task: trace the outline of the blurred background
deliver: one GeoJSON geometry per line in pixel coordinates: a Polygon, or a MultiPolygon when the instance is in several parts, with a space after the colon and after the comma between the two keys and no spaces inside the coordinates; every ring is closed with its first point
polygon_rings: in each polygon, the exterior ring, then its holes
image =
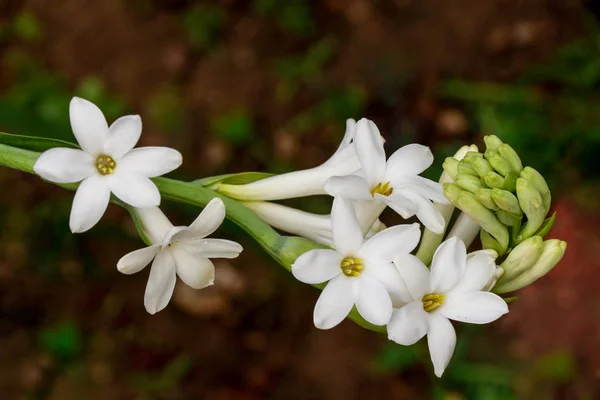
{"type": "MultiPolygon", "coordinates": [[[[73,194],[41,181],[38,177],[0,168],[0,398],[5,399],[348,399],[600,399],[600,260],[594,253],[600,243],[600,161],[600,3],[569,0],[231,0],[209,1],[173,0],[4,0],[0,2],[0,131],[73,140],[68,120],[68,102],[74,94],[98,103],[110,122],[127,113],[140,113],[145,126],[140,145],[167,145],[183,152],[185,164],[171,176],[189,180],[222,173],[258,170],[276,173],[318,165],[331,155],[344,133],[345,119],[365,116],[375,121],[386,139],[388,155],[403,144],[417,142],[432,146],[437,162],[426,174],[437,180],[443,159],[466,143],[481,143],[483,133],[494,133],[517,149],[525,163],[541,171],[551,182],[558,219],[550,235],[570,243],[565,258],[549,275],[518,294],[509,314],[488,327],[460,325],[458,347],[443,379],[434,378],[425,342],[406,349],[347,321],[331,331],[318,331],[312,324],[312,312],[318,291],[293,279],[233,224],[225,224],[218,235],[240,241],[246,250],[237,260],[217,261],[217,286],[199,292],[178,284],[172,303],[155,317],[147,314],[142,304],[147,271],[128,277],[115,270],[120,256],[142,246],[126,211],[112,205],[100,224],[86,234],[70,235],[67,222],[73,194]]],[[[199,210],[165,203],[163,208],[174,221],[188,225],[199,210]]],[[[328,213],[331,200],[312,197],[295,203],[308,211],[328,213]]]]}

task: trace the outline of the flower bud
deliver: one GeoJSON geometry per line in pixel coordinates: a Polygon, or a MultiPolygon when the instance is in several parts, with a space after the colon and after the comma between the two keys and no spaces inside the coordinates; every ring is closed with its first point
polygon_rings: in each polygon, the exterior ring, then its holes
{"type": "Polygon", "coordinates": [[[493,238],[489,233],[484,230],[480,230],[480,238],[482,245],[483,249],[489,249],[493,250],[497,253],[502,255],[505,251],[496,239],[493,238]]]}
{"type": "Polygon", "coordinates": [[[453,157],[447,157],[444,162],[443,165],[443,170],[454,180],[456,180],[458,173],[458,169],[459,161],[457,160],[453,157]]]}
{"type": "Polygon", "coordinates": [[[475,193],[477,200],[479,201],[485,206],[489,209],[493,211],[497,211],[500,209],[499,208],[493,200],[492,197],[492,189],[482,188],[478,189],[475,193]]]}
{"type": "Polygon", "coordinates": [[[501,265],[504,270],[504,274],[499,283],[501,285],[512,280],[525,271],[531,268],[538,260],[541,255],[544,248],[544,244],[543,239],[539,236],[534,236],[522,242],[514,248],[512,250],[501,265]]]}
{"type": "Polygon", "coordinates": [[[504,143],[495,135],[486,135],[488,136],[484,136],[484,141],[488,150],[496,150],[504,143]]]}
{"type": "Polygon", "coordinates": [[[506,190],[512,193],[516,192],[516,182],[518,178],[517,174],[513,172],[511,172],[505,177],[504,182],[502,189],[506,190]]]}
{"type": "Polygon", "coordinates": [[[516,215],[504,210],[500,210],[495,213],[497,217],[500,222],[507,226],[514,226],[518,225],[522,218],[522,216],[520,215],[516,215]]]}
{"type": "Polygon", "coordinates": [[[482,157],[474,160],[472,162],[473,167],[477,173],[480,177],[483,177],[489,173],[493,173],[494,171],[493,169],[487,160],[482,157]]]}
{"type": "Polygon", "coordinates": [[[498,173],[504,177],[508,175],[509,173],[514,172],[509,162],[501,156],[498,152],[490,150],[486,150],[484,157],[488,160],[490,164],[498,173]]]}
{"type": "Polygon", "coordinates": [[[551,193],[549,188],[545,180],[541,174],[537,171],[530,167],[525,167],[522,172],[520,176],[528,181],[538,190],[542,197],[544,207],[547,213],[549,211],[551,202],[551,193]]]}
{"type": "Polygon", "coordinates": [[[504,183],[505,179],[500,175],[494,172],[489,172],[482,177],[482,178],[485,184],[490,188],[496,188],[503,189],[504,187],[504,183]]]}
{"type": "Polygon", "coordinates": [[[567,246],[566,242],[556,239],[552,239],[544,242],[542,252],[537,261],[528,269],[527,269],[513,279],[504,283],[498,285],[493,291],[497,293],[505,293],[515,291],[531,284],[549,272],[562,258],[567,246]]]}
{"type": "Polygon", "coordinates": [[[521,160],[516,152],[510,145],[506,144],[502,144],[502,145],[498,147],[497,151],[504,159],[508,161],[512,168],[516,173],[520,173],[523,169],[523,166],[521,160]]]}
{"type": "Polygon", "coordinates": [[[527,217],[527,222],[517,237],[518,242],[534,235],[543,223],[547,213],[544,207],[540,192],[527,180],[523,178],[518,178],[516,186],[517,197],[518,197],[520,207],[527,217]]]}
{"type": "Polygon", "coordinates": [[[493,212],[488,209],[481,203],[477,200],[474,194],[464,191],[462,191],[456,200],[456,206],[473,220],[479,223],[482,228],[492,235],[499,245],[498,249],[492,248],[498,252],[499,255],[505,254],[504,253],[508,247],[509,237],[507,228],[497,218],[493,212]]]}
{"type": "Polygon", "coordinates": [[[500,189],[494,188],[492,191],[492,198],[495,203],[500,209],[508,212],[513,214],[517,216],[521,216],[522,212],[517,197],[508,191],[500,189]]]}
{"type": "Polygon", "coordinates": [[[456,205],[456,200],[457,202],[458,197],[463,190],[456,184],[454,183],[447,183],[443,185],[444,193],[445,196],[452,204],[456,205]]]}
{"type": "Polygon", "coordinates": [[[463,161],[467,162],[468,163],[472,163],[476,160],[479,159],[483,159],[483,154],[480,153],[476,151],[470,151],[466,153],[463,159],[463,161]]]}
{"type": "Polygon", "coordinates": [[[470,192],[475,193],[479,189],[484,187],[479,177],[471,175],[459,174],[456,179],[456,184],[462,188],[470,192]]]}
{"type": "Polygon", "coordinates": [[[466,175],[471,175],[477,177],[478,180],[480,178],[479,177],[477,173],[471,164],[471,163],[467,162],[463,161],[459,162],[457,170],[459,175],[461,174],[466,175]]]}

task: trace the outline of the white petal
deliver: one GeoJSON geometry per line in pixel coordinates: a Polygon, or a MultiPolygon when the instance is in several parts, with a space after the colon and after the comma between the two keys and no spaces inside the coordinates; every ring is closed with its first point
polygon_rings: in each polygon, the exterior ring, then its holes
{"type": "Polygon", "coordinates": [[[171,252],[175,262],[177,274],[182,280],[187,285],[194,289],[200,289],[214,284],[215,270],[213,263],[207,258],[197,256],[188,252],[184,246],[179,246],[175,244],[172,249],[171,252]]]}
{"type": "Polygon", "coordinates": [[[341,197],[335,197],[333,203],[331,215],[332,225],[332,232],[334,247],[342,256],[356,256],[363,243],[363,237],[360,226],[353,208],[349,201],[341,197]]]}
{"type": "Polygon", "coordinates": [[[183,230],[173,236],[172,240],[185,240],[202,239],[216,231],[226,217],[226,208],[221,198],[215,197],[207,204],[188,229],[183,230]]]}
{"type": "Polygon", "coordinates": [[[350,175],[346,176],[335,176],[328,179],[325,183],[325,191],[330,195],[334,197],[342,197],[353,200],[372,200],[373,198],[370,192],[370,189],[366,181],[361,177],[354,175],[350,175]]]}
{"type": "Polygon", "coordinates": [[[108,139],[104,146],[104,152],[113,157],[113,159],[118,160],[135,147],[140,137],[142,130],[142,122],[139,115],[129,115],[127,116],[123,116],[112,123],[109,129],[108,139]]]}
{"type": "Polygon", "coordinates": [[[386,159],[380,132],[372,121],[364,118],[357,122],[354,142],[357,156],[360,161],[367,182],[369,186],[373,186],[383,181],[386,167],[386,159]]]}
{"type": "Polygon", "coordinates": [[[449,200],[445,196],[443,192],[443,187],[440,183],[424,178],[420,176],[411,176],[403,179],[404,183],[408,183],[410,188],[424,197],[435,202],[443,204],[449,204],[449,200]]]}
{"type": "Polygon", "coordinates": [[[338,148],[334,154],[325,164],[329,162],[333,157],[343,149],[350,145],[353,140],[355,135],[356,121],[353,119],[346,119],[346,128],[344,136],[338,148]]]}
{"type": "Polygon", "coordinates": [[[435,252],[431,266],[431,291],[437,293],[444,293],[453,288],[462,278],[466,269],[466,249],[464,243],[456,237],[452,237],[441,244],[435,252]]]}
{"type": "Polygon", "coordinates": [[[182,163],[182,156],[180,152],[174,149],[166,147],[140,147],[132,150],[125,154],[122,159],[118,162],[117,167],[131,173],[139,174],[150,178],[160,176],[170,172],[178,168],[182,163]]]}
{"type": "Polygon", "coordinates": [[[480,253],[468,258],[465,273],[462,279],[451,291],[453,293],[462,293],[480,291],[489,283],[495,274],[496,268],[495,259],[484,253],[480,253]]]}
{"type": "Polygon", "coordinates": [[[298,257],[292,265],[292,272],[295,278],[307,284],[316,284],[326,282],[341,274],[341,262],[343,257],[336,251],[324,249],[315,249],[304,253],[298,257]]]}
{"type": "Polygon", "coordinates": [[[429,313],[429,327],[427,337],[430,356],[434,366],[434,371],[437,377],[441,377],[449,362],[455,349],[456,341],[456,333],[450,321],[446,318],[438,313],[429,313]]]}
{"type": "Polygon", "coordinates": [[[171,223],[159,207],[146,207],[144,208],[136,208],[135,211],[142,224],[144,232],[148,237],[152,244],[163,244],[166,234],[173,229],[173,225],[171,223]]]}
{"type": "Polygon", "coordinates": [[[156,256],[152,264],[145,292],[144,303],[146,309],[148,313],[153,314],[160,311],[166,307],[170,300],[176,283],[176,269],[174,261],[170,251],[161,251],[156,256]]]}
{"type": "Polygon", "coordinates": [[[158,206],[160,203],[160,194],[154,183],[148,178],[138,174],[126,173],[122,171],[117,171],[108,177],[108,185],[113,194],[122,201],[132,206],[141,208],[158,206]]]}
{"type": "Polygon", "coordinates": [[[357,279],[358,283],[358,291],[356,301],[357,310],[364,319],[374,325],[380,326],[388,323],[391,317],[392,311],[392,301],[385,287],[377,280],[363,274],[357,279]]]}
{"type": "Polygon", "coordinates": [[[440,313],[446,317],[458,321],[476,324],[485,324],[494,321],[508,312],[508,307],[505,301],[497,295],[489,292],[471,292],[469,293],[458,293],[447,296],[445,303],[440,308],[440,313]]]}
{"type": "Polygon", "coordinates": [[[426,265],[422,261],[412,254],[404,254],[395,258],[394,262],[400,275],[406,286],[411,298],[416,301],[420,302],[422,298],[429,290],[430,272],[426,265]]]}
{"type": "Polygon", "coordinates": [[[407,219],[413,216],[417,211],[417,207],[414,202],[403,195],[397,192],[396,192],[387,197],[376,193],[374,197],[385,202],[385,203],[403,218],[407,219]]]}
{"type": "Polygon", "coordinates": [[[393,304],[397,306],[403,305],[413,300],[406,286],[399,273],[397,268],[393,262],[370,262],[365,267],[363,274],[372,277],[380,282],[386,288],[392,299],[393,304]]]}
{"type": "Polygon", "coordinates": [[[81,150],[65,148],[53,148],[42,153],[35,163],[33,168],[36,173],[44,179],[56,183],[69,183],[78,182],[92,175],[96,172],[94,165],[94,160],[91,155],[81,150]]]}
{"type": "Polygon", "coordinates": [[[196,240],[180,242],[180,244],[185,246],[186,250],[192,254],[207,258],[225,258],[229,259],[236,258],[241,253],[243,249],[241,245],[233,241],[222,239],[201,239],[196,240]]]}
{"type": "Polygon", "coordinates": [[[430,166],[433,162],[434,157],[431,151],[428,147],[418,144],[410,144],[400,148],[391,155],[387,162],[386,171],[385,175],[387,180],[393,180],[395,177],[403,175],[419,175],[430,166]]]}
{"type": "Polygon", "coordinates": [[[403,254],[407,254],[414,250],[420,239],[420,226],[417,222],[413,224],[398,225],[388,228],[378,233],[364,243],[359,253],[361,257],[371,260],[375,260],[387,262],[393,261],[396,256],[403,254]]]}
{"type": "Polygon", "coordinates": [[[132,274],[136,273],[140,271],[148,265],[153,259],[156,255],[160,249],[160,245],[152,245],[129,253],[124,256],[119,260],[117,264],[117,268],[121,273],[128,274],[132,274]]]}
{"type": "Polygon", "coordinates": [[[320,329],[330,329],[334,327],[344,320],[351,310],[354,305],[356,297],[355,283],[356,279],[346,277],[342,275],[330,281],[323,290],[315,306],[313,317],[315,326],[320,329]]]}
{"type": "Polygon", "coordinates": [[[94,104],[87,100],[74,96],[70,103],[70,120],[72,129],[77,141],[83,150],[93,156],[95,156],[103,152],[105,143],[108,138],[108,125],[102,111],[94,104]]]}
{"type": "Polygon", "coordinates": [[[107,185],[106,179],[97,175],[92,175],[82,181],[77,190],[73,202],[69,222],[70,228],[73,233],[80,233],[88,230],[96,224],[103,215],[108,205],[110,198],[110,191],[107,185]]]}
{"type": "Polygon", "coordinates": [[[416,214],[419,219],[428,229],[437,234],[440,234],[444,232],[445,224],[445,220],[438,209],[434,205],[431,201],[409,187],[404,189],[399,193],[412,201],[416,205],[417,209],[416,214]]]}
{"type": "Polygon", "coordinates": [[[414,301],[394,311],[387,327],[388,339],[405,346],[409,346],[414,344],[427,334],[429,325],[428,320],[429,320],[427,312],[424,312],[422,301],[414,301]]]}

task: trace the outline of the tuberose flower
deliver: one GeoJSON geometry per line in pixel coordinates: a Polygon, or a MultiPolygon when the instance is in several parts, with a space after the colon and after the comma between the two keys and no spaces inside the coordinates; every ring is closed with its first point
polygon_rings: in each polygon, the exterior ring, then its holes
{"type": "Polygon", "coordinates": [[[397,289],[401,279],[392,261],[397,256],[410,253],[418,244],[420,233],[419,224],[395,226],[384,230],[363,242],[363,236],[356,216],[352,207],[348,201],[342,198],[334,198],[331,216],[334,250],[324,249],[311,250],[301,255],[292,266],[292,273],[300,281],[310,284],[328,282],[316,303],[313,316],[315,326],[320,329],[329,329],[339,324],[355,306],[364,319],[375,325],[385,325],[389,320],[392,310],[392,300],[388,291],[397,289]]]}
{"type": "Polygon", "coordinates": [[[70,228],[73,233],[83,232],[94,226],[100,219],[108,206],[111,192],[122,201],[134,207],[145,207],[158,206],[160,202],[160,194],[156,186],[149,178],[160,176],[179,167],[182,162],[182,155],[174,149],[163,147],[145,147],[133,149],[140,137],[142,129],[141,118],[137,115],[130,115],[119,118],[109,127],[103,114],[97,106],[84,99],[74,97],[70,104],[70,120],[74,135],[82,150],[66,148],[53,148],[42,153],[34,165],[34,171],[44,179],[57,183],[72,183],[81,181],[74,198],[70,218],[70,228]]]}
{"type": "Polygon", "coordinates": [[[222,200],[214,197],[189,227],[174,227],[158,207],[136,209],[137,214],[152,245],[132,252],[121,258],[117,265],[118,270],[125,274],[132,274],[141,271],[152,261],[151,268],[144,298],[144,304],[147,311],[153,314],[165,308],[170,301],[176,282],[176,276],[180,277],[185,284],[195,289],[200,289],[213,284],[215,275],[214,266],[209,258],[236,258],[242,250],[242,246],[235,242],[222,239],[207,239],[222,223],[225,217],[225,207],[222,200]]]}
{"type": "Polygon", "coordinates": [[[362,200],[381,201],[405,218],[416,215],[427,228],[436,233],[443,232],[445,222],[443,217],[437,209],[433,206],[432,201],[444,204],[448,204],[440,184],[419,176],[426,169],[433,163],[433,156],[428,147],[417,144],[412,144],[404,146],[391,155],[387,161],[380,133],[376,126],[372,121],[363,118],[357,123],[354,143],[358,159],[362,167],[362,176],[354,175],[332,177],[325,183],[325,189],[331,196],[340,196],[353,200],[362,200]]]}
{"type": "Polygon", "coordinates": [[[506,302],[495,294],[482,290],[495,278],[496,268],[494,257],[487,251],[474,252],[467,256],[464,242],[453,236],[440,245],[435,254],[432,262],[431,271],[421,262],[414,257],[410,263],[400,256],[396,261],[400,274],[406,286],[409,300],[406,304],[394,311],[387,328],[389,339],[401,345],[412,345],[426,335],[430,354],[436,376],[441,377],[451,358],[456,344],[456,333],[449,319],[476,324],[484,324],[492,322],[509,311],[506,302]]]}

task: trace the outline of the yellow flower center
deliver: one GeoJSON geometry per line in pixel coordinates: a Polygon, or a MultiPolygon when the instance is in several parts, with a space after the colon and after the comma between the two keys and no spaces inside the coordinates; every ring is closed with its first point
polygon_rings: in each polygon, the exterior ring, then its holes
{"type": "Polygon", "coordinates": [[[116,166],[116,164],[112,157],[103,154],[98,156],[96,160],[96,164],[95,164],[98,171],[101,175],[109,175],[113,173],[116,166]]]}
{"type": "Polygon", "coordinates": [[[388,196],[393,193],[393,187],[390,186],[390,182],[388,181],[389,182],[381,183],[381,182],[376,185],[372,188],[371,189],[371,193],[373,197],[376,193],[377,193],[387,197],[388,196]]]}
{"type": "Polygon", "coordinates": [[[445,299],[445,296],[438,293],[429,293],[431,294],[427,294],[422,298],[423,308],[426,312],[430,312],[434,310],[443,304],[445,299]]]}
{"type": "Polygon", "coordinates": [[[341,263],[341,268],[344,275],[351,277],[356,277],[360,276],[361,272],[364,268],[362,259],[358,258],[349,257],[345,257],[341,263]]]}

